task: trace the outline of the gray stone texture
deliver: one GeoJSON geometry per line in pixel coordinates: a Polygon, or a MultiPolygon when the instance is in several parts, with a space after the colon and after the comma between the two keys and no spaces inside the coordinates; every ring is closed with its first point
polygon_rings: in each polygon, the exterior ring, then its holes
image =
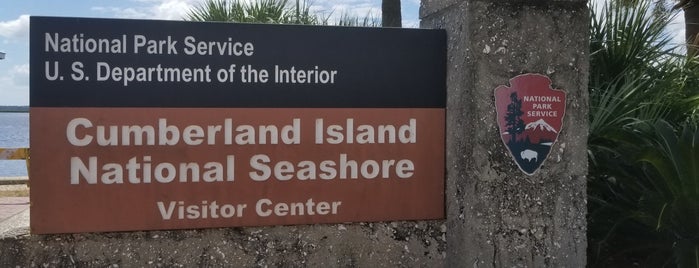
{"type": "Polygon", "coordinates": [[[422,1],[422,28],[445,28],[448,37],[447,112],[447,255],[445,267],[584,267],[586,258],[586,199],[587,147],[588,11],[584,1],[422,1]],[[541,169],[533,176],[526,175],[519,170],[499,136],[494,105],[494,89],[499,85],[508,85],[509,79],[522,73],[539,73],[551,77],[554,87],[567,91],[567,111],[558,140],[541,169]]]}
{"type": "Polygon", "coordinates": [[[418,222],[362,223],[347,225],[314,225],[249,228],[206,229],[196,230],[49,235],[20,235],[0,239],[0,267],[214,267],[437,267],[442,265],[445,254],[446,240],[446,228],[442,221],[418,222]]]}

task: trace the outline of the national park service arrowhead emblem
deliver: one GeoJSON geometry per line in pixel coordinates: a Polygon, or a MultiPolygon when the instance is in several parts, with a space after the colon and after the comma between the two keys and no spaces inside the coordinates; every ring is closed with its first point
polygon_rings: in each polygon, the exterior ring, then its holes
{"type": "Polygon", "coordinates": [[[566,93],[562,90],[551,88],[552,81],[549,77],[538,74],[523,74],[510,79],[510,86],[500,85],[494,90],[497,118],[501,138],[520,169],[528,175],[533,175],[541,166],[548,156],[560,133],[565,112],[566,104],[566,93]]]}

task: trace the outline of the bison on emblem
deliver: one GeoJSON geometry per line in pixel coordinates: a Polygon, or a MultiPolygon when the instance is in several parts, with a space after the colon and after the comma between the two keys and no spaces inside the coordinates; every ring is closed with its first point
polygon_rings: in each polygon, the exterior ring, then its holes
{"type": "Polygon", "coordinates": [[[537,161],[538,152],[532,150],[526,149],[520,153],[521,159],[524,160],[530,161],[532,160],[537,161]]]}

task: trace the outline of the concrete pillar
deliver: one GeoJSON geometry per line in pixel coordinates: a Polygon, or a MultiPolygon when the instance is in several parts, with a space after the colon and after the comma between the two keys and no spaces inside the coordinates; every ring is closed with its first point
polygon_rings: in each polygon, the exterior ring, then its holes
{"type": "Polygon", "coordinates": [[[423,28],[441,28],[447,30],[448,42],[447,95],[447,221],[446,267],[584,267],[586,262],[586,186],[587,158],[586,154],[588,97],[587,92],[588,66],[588,11],[585,0],[516,1],[512,0],[423,0],[420,14],[423,28]],[[508,85],[509,79],[523,73],[539,73],[550,77],[554,87],[567,91],[567,109],[561,132],[548,157],[539,171],[530,176],[520,171],[500,138],[494,103],[494,89],[500,85],[508,85]]]}
{"type": "Polygon", "coordinates": [[[134,266],[237,267],[267,266],[364,267],[384,266],[399,267],[584,267],[586,246],[586,195],[585,186],[587,169],[586,146],[587,133],[588,13],[585,0],[480,0],[423,0],[421,15],[423,28],[446,28],[448,40],[447,92],[447,185],[446,190],[447,220],[211,229],[195,230],[49,235],[26,235],[26,226],[20,226],[20,235],[0,236],[0,266],[95,266],[128,267],[134,266]],[[524,73],[539,73],[551,77],[553,87],[567,91],[567,110],[558,140],[541,169],[531,176],[520,171],[500,138],[494,104],[494,89],[500,85],[507,85],[510,78],[524,73]]]}

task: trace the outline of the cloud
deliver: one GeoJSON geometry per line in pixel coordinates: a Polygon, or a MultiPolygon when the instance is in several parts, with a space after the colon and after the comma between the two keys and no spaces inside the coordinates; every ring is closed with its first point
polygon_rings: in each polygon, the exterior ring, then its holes
{"type": "Polygon", "coordinates": [[[91,10],[104,13],[120,18],[143,19],[181,20],[185,17],[189,10],[204,0],[136,0],[134,1],[130,1],[133,7],[116,7],[110,6],[106,7],[102,6],[92,7],[91,10]]]}
{"type": "Polygon", "coordinates": [[[166,0],[168,1],[163,1],[156,6],[151,9],[157,18],[173,20],[181,20],[196,3],[200,1],[174,0],[166,0]]]}
{"type": "Polygon", "coordinates": [[[101,13],[106,13],[118,18],[144,19],[149,17],[145,10],[141,10],[134,8],[130,8],[108,7],[92,7],[91,10],[101,13]]]}
{"type": "Polygon", "coordinates": [[[403,19],[402,22],[402,27],[405,28],[419,28],[420,26],[420,20],[416,19],[403,19]]]}
{"type": "Polygon", "coordinates": [[[22,86],[28,86],[29,84],[29,64],[24,64],[20,65],[15,65],[10,71],[10,76],[12,79],[15,85],[22,86]]]}
{"type": "Polygon", "coordinates": [[[685,37],[685,28],[684,11],[680,10],[679,12],[673,19],[669,25],[667,30],[669,34],[673,36],[673,41],[674,41],[679,44],[683,44],[686,42],[685,37]]]}
{"type": "Polygon", "coordinates": [[[0,97],[0,105],[27,105],[29,102],[29,64],[14,65],[6,75],[0,76],[0,97]]]}
{"type": "Polygon", "coordinates": [[[27,40],[29,32],[29,15],[20,15],[17,19],[8,21],[0,21],[0,36],[4,37],[11,40],[27,40]]]}

